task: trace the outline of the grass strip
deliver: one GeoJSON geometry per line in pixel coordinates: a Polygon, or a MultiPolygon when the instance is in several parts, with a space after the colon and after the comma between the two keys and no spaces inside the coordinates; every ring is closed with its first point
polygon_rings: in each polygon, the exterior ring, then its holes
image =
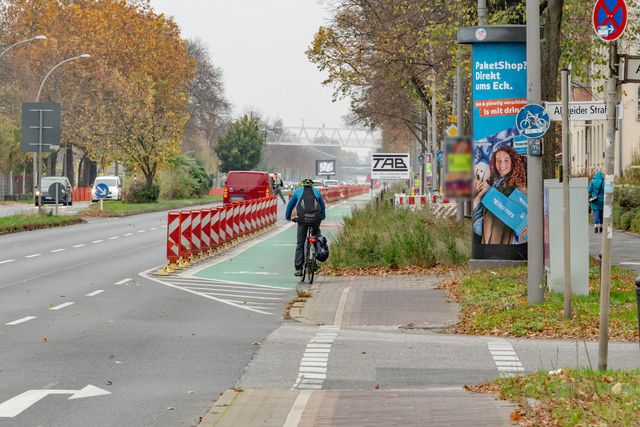
{"type": "MultiPolygon", "coordinates": [[[[594,261],[589,268],[589,296],[572,296],[573,320],[565,320],[563,314],[563,294],[545,292],[545,303],[531,306],[527,302],[527,266],[483,271],[459,271],[439,286],[449,291],[450,297],[461,304],[460,322],[455,327],[455,332],[463,334],[540,338],[581,339],[594,340],[598,339],[600,276],[600,268],[594,261]]],[[[613,267],[611,281],[610,336],[612,340],[631,341],[638,339],[637,309],[634,280],[634,275],[628,269],[613,267]]]]}
{"type": "Polygon", "coordinates": [[[467,222],[457,223],[453,220],[435,218],[428,209],[423,210],[395,209],[389,205],[385,204],[377,208],[370,207],[354,208],[349,217],[344,218],[344,226],[332,240],[330,247],[331,254],[324,268],[331,274],[338,274],[345,271],[362,270],[366,269],[398,271],[433,268],[439,266],[459,265],[468,261],[470,254],[470,228],[467,222]]]}
{"type": "MultiPolygon", "coordinates": [[[[478,391],[497,391],[503,399],[509,400],[519,405],[519,410],[513,413],[511,419],[525,426],[585,426],[589,425],[630,426],[640,425],[640,370],[608,371],[604,372],[582,368],[578,369],[566,369],[535,373],[524,376],[501,378],[497,379],[495,383],[482,385],[478,391]]],[[[468,387],[472,390],[477,387],[468,387]]]]}
{"type": "Polygon", "coordinates": [[[1,217],[0,218],[0,234],[5,234],[40,229],[63,226],[81,223],[84,221],[78,216],[57,216],[49,214],[40,215],[36,213],[37,214],[23,214],[1,217]]]}
{"type": "Polygon", "coordinates": [[[139,214],[155,212],[186,207],[214,203],[222,201],[222,196],[217,195],[215,196],[207,196],[202,198],[192,199],[166,200],[161,200],[156,203],[129,203],[122,201],[103,201],[104,210],[100,212],[99,203],[94,203],[88,208],[81,212],[81,216],[102,217],[120,217],[139,214]]]}

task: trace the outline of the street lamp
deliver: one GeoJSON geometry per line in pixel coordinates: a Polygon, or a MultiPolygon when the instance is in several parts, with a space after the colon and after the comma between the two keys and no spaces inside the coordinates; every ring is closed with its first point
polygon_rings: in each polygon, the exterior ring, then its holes
{"type": "MultiPolygon", "coordinates": [[[[41,183],[41,176],[40,171],[41,167],[42,147],[42,141],[40,138],[38,146],[37,161],[35,154],[33,159],[34,166],[34,170],[37,177],[37,185],[34,193],[38,196],[38,207],[40,208],[42,204],[41,183]]],[[[77,56],[66,59],[62,61],[53,67],[45,76],[39,88],[36,99],[36,103],[38,103],[40,98],[41,93],[45,83],[50,75],[59,67],[64,64],[74,60],[81,59],[90,59],[92,55],[88,54],[82,54],[77,56]]]]}
{"type": "Polygon", "coordinates": [[[38,36],[15,43],[9,46],[1,52],[0,53],[0,58],[1,58],[11,49],[20,45],[34,41],[45,40],[47,39],[47,37],[43,35],[38,35],[38,36]]]}

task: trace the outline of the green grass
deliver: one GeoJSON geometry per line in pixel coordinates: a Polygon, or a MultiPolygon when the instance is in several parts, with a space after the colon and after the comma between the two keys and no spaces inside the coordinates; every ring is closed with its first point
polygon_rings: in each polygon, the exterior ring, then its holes
{"type": "Polygon", "coordinates": [[[333,240],[331,246],[331,253],[327,265],[330,270],[338,271],[351,269],[384,268],[394,269],[413,268],[429,268],[441,265],[458,265],[467,261],[470,254],[470,228],[468,223],[457,224],[455,221],[435,219],[428,210],[416,211],[402,209],[396,210],[388,205],[383,205],[378,209],[367,207],[352,210],[351,216],[344,219],[344,226],[333,240]]]}
{"type": "Polygon", "coordinates": [[[43,214],[41,215],[37,214],[24,214],[0,217],[0,234],[4,234],[32,230],[55,227],[75,224],[83,222],[79,216],[57,216],[50,214],[43,214]]]}
{"type": "MultiPolygon", "coordinates": [[[[600,277],[598,265],[592,265],[589,273],[590,287],[589,296],[573,296],[572,303],[574,318],[566,321],[563,316],[563,295],[546,292],[544,304],[530,306],[527,302],[527,267],[520,267],[487,271],[466,271],[443,285],[461,305],[460,321],[455,332],[478,335],[495,335],[521,337],[596,339],[598,337],[600,277]]],[[[637,309],[633,274],[625,269],[614,267],[612,271],[611,294],[610,334],[613,340],[638,340],[637,309]]]]}
{"type": "Polygon", "coordinates": [[[104,211],[100,212],[99,203],[94,203],[88,208],[80,212],[84,216],[92,216],[119,217],[160,211],[198,205],[208,204],[222,201],[222,195],[208,196],[202,198],[192,199],[168,200],[161,200],[156,203],[128,203],[121,201],[103,201],[104,211]]]}
{"type": "Polygon", "coordinates": [[[501,397],[516,402],[521,406],[523,419],[527,425],[554,425],[567,426],[586,425],[635,426],[640,425],[640,370],[598,372],[587,369],[567,369],[558,374],[552,374],[541,372],[519,377],[501,378],[496,381],[501,397]],[[537,399],[540,403],[533,407],[528,405],[527,398],[537,399]]]}

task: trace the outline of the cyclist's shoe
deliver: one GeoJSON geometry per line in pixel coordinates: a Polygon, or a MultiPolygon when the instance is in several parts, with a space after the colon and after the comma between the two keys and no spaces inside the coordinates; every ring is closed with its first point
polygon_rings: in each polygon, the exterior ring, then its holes
{"type": "Polygon", "coordinates": [[[297,277],[301,277],[303,275],[303,271],[300,269],[301,270],[296,270],[295,274],[293,274],[297,277]]]}

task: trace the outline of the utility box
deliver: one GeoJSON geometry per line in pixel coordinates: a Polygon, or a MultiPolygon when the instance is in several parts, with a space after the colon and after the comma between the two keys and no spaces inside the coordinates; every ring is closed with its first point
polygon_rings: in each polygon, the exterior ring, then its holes
{"type": "MultiPolygon", "coordinates": [[[[571,290],[574,295],[588,295],[589,289],[589,234],[590,230],[588,222],[588,178],[572,178],[570,182],[570,239],[571,261],[571,290]]],[[[545,265],[547,276],[547,284],[551,292],[558,293],[564,293],[564,271],[563,258],[564,254],[563,237],[563,184],[554,178],[544,182],[544,231],[545,265]]],[[[530,239],[535,237],[529,235],[530,239]]]]}

